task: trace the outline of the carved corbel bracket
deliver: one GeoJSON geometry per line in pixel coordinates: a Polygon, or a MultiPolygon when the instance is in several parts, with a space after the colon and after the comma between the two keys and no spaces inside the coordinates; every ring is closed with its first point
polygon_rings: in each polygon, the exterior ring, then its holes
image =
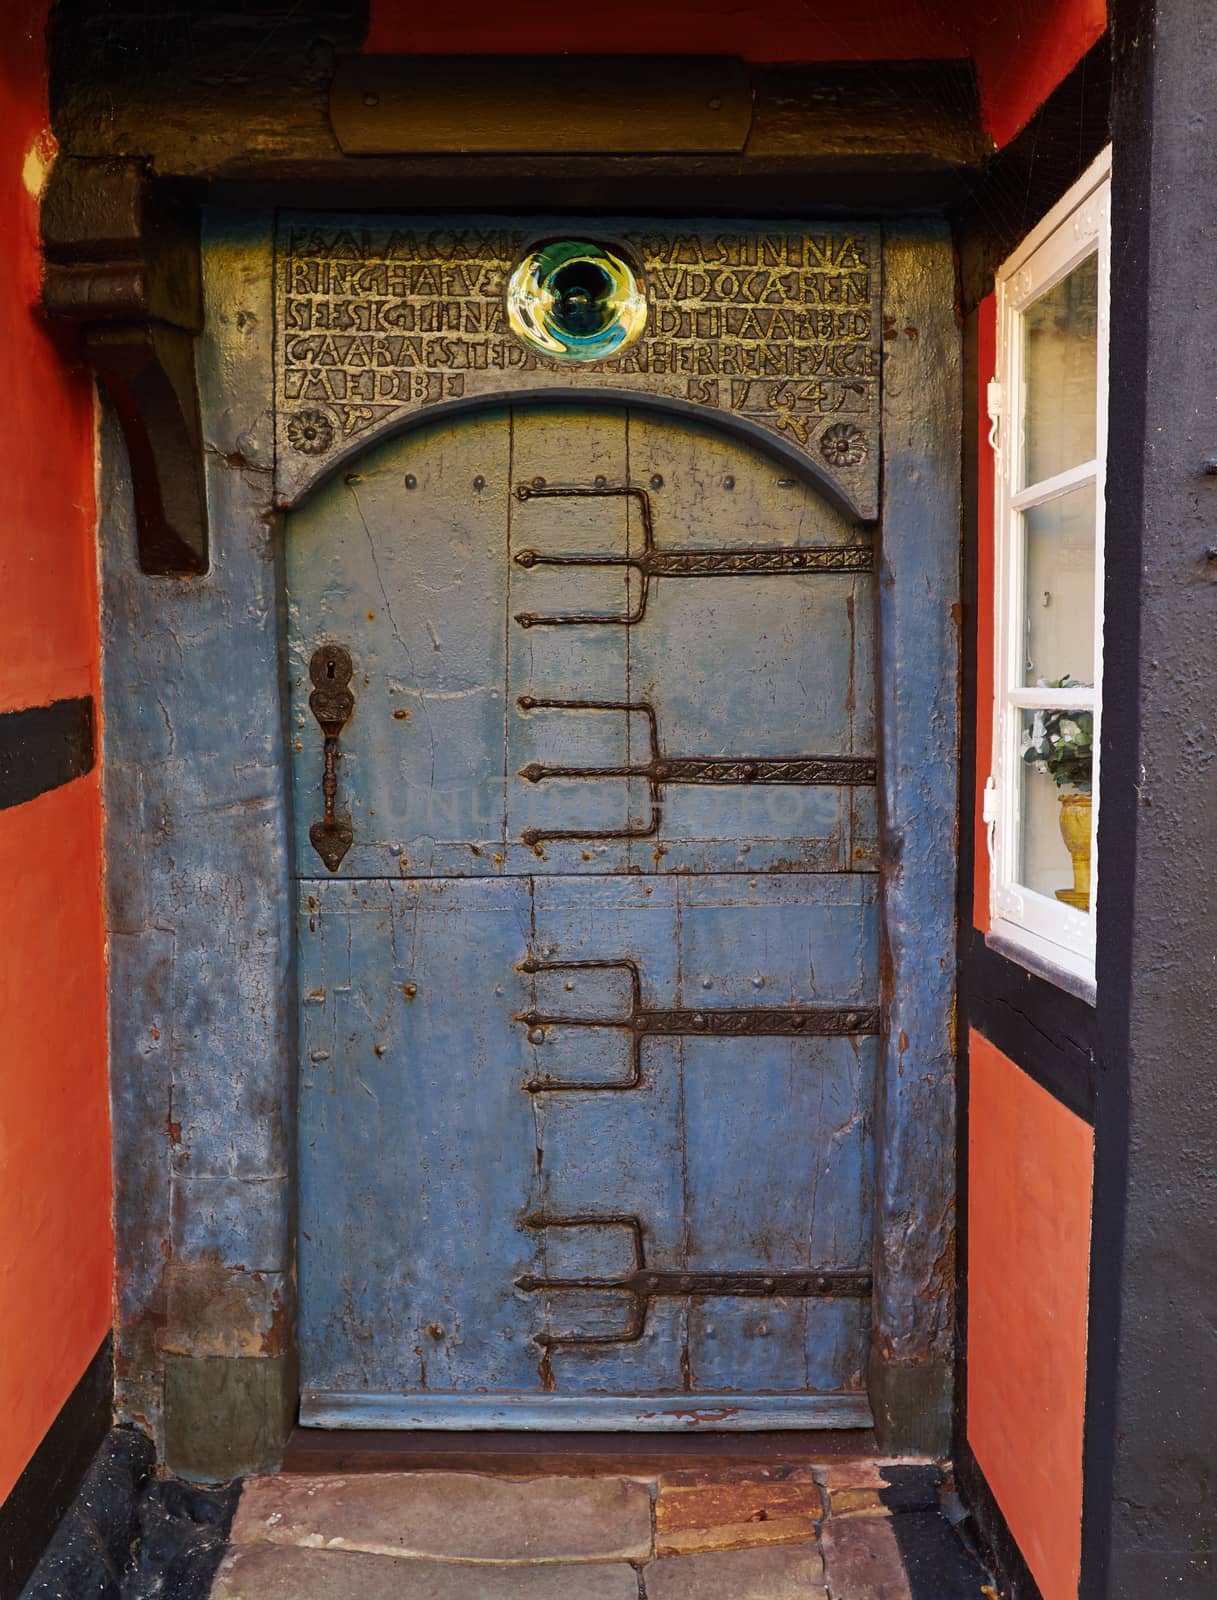
{"type": "Polygon", "coordinates": [[[49,316],[78,328],[83,355],[107,391],[122,429],[130,461],[141,569],[151,574],[185,576],[207,570],[208,532],[202,437],[193,344],[203,320],[197,217],[187,205],[155,184],[140,161],[67,158],[57,162],[43,200],[42,225],[45,255],[43,306],[49,316]]]}

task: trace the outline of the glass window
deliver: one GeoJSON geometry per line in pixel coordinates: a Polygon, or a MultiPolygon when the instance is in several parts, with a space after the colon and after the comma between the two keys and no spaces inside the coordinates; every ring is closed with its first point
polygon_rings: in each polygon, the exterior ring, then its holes
{"type": "Polygon", "coordinates": [[[984,808],[992,842],[991,921],[993,932],[1027,953],[1029,966],[1093,982],[1102,627],[1103,472],[1106,426],[1109,157],[1102,158],[998,273],[998,371],[993,404],[997,453],[994,767],[984,808]]]}
{"type": "Polygon", "coordinates": [[[1095,483],[1091,481],[1021,512],[1024,563],[1023,594],[1025,647],[1022,680],[1028,688],[1069,677],[1090,685],[1095,654],[1095,551],[1096,505],[1095,483]]]}
{"type": "Polygon", "coordinates": [[[1068,467],[1094,459],[1096,440],[1098,250],[1043,293],[1021,312],[1022,358],[1024,377],[1023,452],[1024,486],[1050,478],[1068,467]]]}

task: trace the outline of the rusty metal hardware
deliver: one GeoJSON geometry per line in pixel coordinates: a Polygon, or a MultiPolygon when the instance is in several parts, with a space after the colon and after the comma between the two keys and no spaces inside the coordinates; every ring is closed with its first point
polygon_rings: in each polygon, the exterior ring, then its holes
{"type": "Polygon", "coordinates": [[[631,1005],[628,1015],[583,1017],[545,1013],[532,1009],[514,1015],[514,1020],[525,1026],[533,1043],[542,1043],[549,1027],[615,1029],[631,1035],[631,1065],[627,1077],[614,1080],[532,1078],[522,1086],[530,1093],[576,1090],[631,1090],[642,1082],[641,1043],[645,1037],[700,1037],[727,1038],[786,1037],[847,1037],[873,1035],[880,1031],[880,1009],[869,1006],[682,1008],[647,1008],[643,1003],[640,970],[633,958],[598,960],[553,961],[525,960],[517,969],[524,974],[597,970],[627,972],[630,981],[631,1005]]]}
{"type": "Polygon", "coordinates": [[[624,568],[639,574],[641,590],[635,607],[623,613],[516,613],[515,620],[521,627],[594,624],[636,625],[644,618],[651,579],[684,577],[697,578],[868,572],[873,571],[874,549],[869,545],[746,547],[706,550],[671,550],[656,547],[649,493],[637,486],[560,486],[519,483],[514,491],[521,502],[539,498],[632,498],[638,503],[643,533],[643,551],[638,555],[552,555],[525,548],[514,555],[516,564],[526,569],[542,566],[624,568]]]}
{"type": "Polygon", "coordinates": [[[542,1214],[524,1218],[524,1226],[533,1229],[620,1226],[630,1233],[634,1262],[630,1272],[616,1277],[599,1276],[556,1278],[525,1275],[515,1280],[515,1287],[523,1293],[620,1292],[633,1300],[624,1330],[597,1334],[556,1335],[544,1331],[533,1336],[535,1343],[544,1348],[636,1342],[643,1336],[650,1299],[661,1297],[795,1299],[868,1298],[872,1291],[872,1274],[868,1269],[828,1267],[764,1271],[693,1271],[647,1268],[641,1219],[633,1214],[552,1216],[542,1214]]]}
{"type": "Polygon", "coordinates": [[[877,780],[877,763],[875,757],[846,755],[778,757],[768,756],[694,757],[666,756],[661,751],[656,713],[649,702],[597,701],[540,698],[522,694],[516,701],[521,711],[548,710],[606,711],[642,714],[647,720],[651,753],[647,762],[597,767],[580,767],[533,763],[519,770],[518,776],[533,784],[553,778],[600,779],[644,779],[649,783],[651,812],[650,822],[634,828],[595,831],[530,828],[521,833],[522,842],[533,847],[542,841],[569,840],[643,839],[658,835],[662,808],[662,787],[672,784],[709,785],[873,785],[877,780]]]}
{"type": "Polygon", "coordinates": [[[353,672],[352,658],[345,648],[333,642],[325,642],[311,656],[309,671],[314,687],[309,696],[309,707],[321,727],[324,738],[324,764],[322,785],[324,816],[310,826],[309,839],[330,873],[336,872],[354,840],[354,830],[350,823],[336,818],[335,809],[337,794],[337,762],[340,756],[340,736],[354,709],[354,696],[349,687],[353,672]]]}

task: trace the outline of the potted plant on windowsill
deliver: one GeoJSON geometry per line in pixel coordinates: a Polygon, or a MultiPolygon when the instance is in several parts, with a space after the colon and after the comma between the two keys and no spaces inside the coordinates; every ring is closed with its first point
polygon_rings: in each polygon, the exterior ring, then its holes
{"type": "MultiPolygon", "coordinates": [[[[1023,751],[1023,760],[1052,777],[1060,791],[1060,832],[1072,859],[1073,887],[1056,891],[1057,899],[1084,912],[1090,908],[1093,744],[1093,712],[1059,708],[1036,713],[1030,738],[1023,751]]],[[[1053,688],[1074,688],[1083,686],[1068,675],[1045,686],[1053,688]]]]}

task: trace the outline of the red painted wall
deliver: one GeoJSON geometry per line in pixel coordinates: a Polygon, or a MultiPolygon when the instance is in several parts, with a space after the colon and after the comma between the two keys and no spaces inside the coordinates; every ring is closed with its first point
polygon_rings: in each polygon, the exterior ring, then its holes
{"type": "Polygon", "coordinates": [[[779,0],[677,0],[639,12],[610,12],[597,5],[513,8],[495,0],[472,0],[460,7],[421,5],[415,0],[373,0],[366,49],[374,53],[538,53],[733,54],[752,61],[816,61],[961,57],[968,53],[963,19],[969,15],[966,5],[946,0],[857,0],[849,6],[779,0]]]}
{"type": "MultiPolygon", "coordinates": [[[[112,1284],[111,1188],[99,782],[97,772],[0,814],[0,858],[4,863],[5,942],[0,975],[0,1382],[0,1499],[4,1498],[99,1347],[110,1325],[112,1284]]],[[[6,270],[0,281],[0,344],[5,352],[6,381],[0,394],[0,594],[4,595],[6,640],[0,675],[0,712],[97,692],[99,676],[93,470],[93,388],[88,378],[69,370],[46,336],[35,312],[39,278],[36,193],[49,155],[44,38],[46,0],[17,0],[7,9],[0,63],[0,224],[6,244],[6,270]]]]}
{"type": "Polygon", "coordinates": [[[972,12],[968,51],[974,58],[986,126],[999,147],[1009,141],[1107,28],[1106,0],[983,0],[972,12]]]}
{"type": "Polygon", "coordinates": [[[1045,1600],[1076,1600],[1080,1573],[1083,1440],[1094,1132],[974,1030],[970,1037],[967,1434],[972,1449],[1045,1600]]]}

